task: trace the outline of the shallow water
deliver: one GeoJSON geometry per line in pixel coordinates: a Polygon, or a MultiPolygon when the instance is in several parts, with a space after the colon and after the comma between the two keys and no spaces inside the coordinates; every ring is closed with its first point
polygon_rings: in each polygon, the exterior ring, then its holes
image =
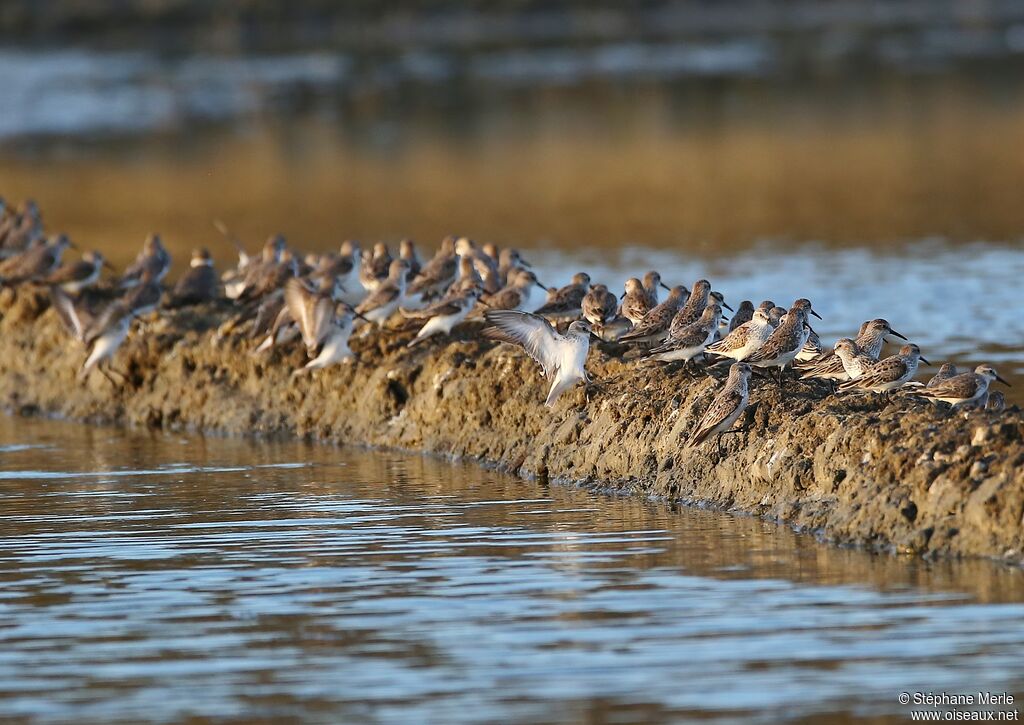
{"type": "Polygon", "coordinates": [[[714,722],[773,722],[806,718],[836,721],[907,716],[899,692],[1024,692],[1020,658],[1024,635],[1024,572],[983,562],[929,562],[835,549],[766,522],[522,481],[465,464],[312,445],[154,434],[3,417],[0,421],[0,719],[99,722],[198,719],[260,721],[300,717],[323,722],[648,722],[698,717],[714,722]]]}

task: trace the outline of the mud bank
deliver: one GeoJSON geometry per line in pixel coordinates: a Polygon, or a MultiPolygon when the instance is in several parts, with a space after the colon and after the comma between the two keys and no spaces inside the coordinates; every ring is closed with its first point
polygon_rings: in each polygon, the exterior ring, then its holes
{"type": "Polygon", "coordinates": [[[824,386],[794,383],[783,398],[773,384],[754,379],[748,432],[724,438],[721,456],[712,442],[692,450],[683,443],[716,391],[716,381],[624,360],[594,349],[587,367],[602,387],[587,399],[582,387],[563,396],[552,412],[542,405],[547,389],[536,365],[516,349],[475,339],[476,327],[467,324],[453,340],[405,350],[410,335],[378,334],[352,343],[360,361],[294,380],[290,372],[305,358],[301,349],[276,350],[259,359],[248,354],[253,342],[242,337],[211,341],[230,308],[214,306],[167,312],[158,319],[138,322],[114,362],[127,376],[126,385],[118,390],[97,372],[83,385],[74,379],[86,352],[65,334],[45,295],[28,290],[0,292],[0,405],[20,414],[51,414],[77,420],[240,434],[291,434],[329,442],[388,447],[478,459],[525,476],[539,476],[761,516],[813,532],[832,542],[914,554],[991,557],[1024,564],[1024,418],[1017,409],[996,416],[982,411],[955,414],[911,397],[888,401],[858,396],[828,397],[824,386]]]}

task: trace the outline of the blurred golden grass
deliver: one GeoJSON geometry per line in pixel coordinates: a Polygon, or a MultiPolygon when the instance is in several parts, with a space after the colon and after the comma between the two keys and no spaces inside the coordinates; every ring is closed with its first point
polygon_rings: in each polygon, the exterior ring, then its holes
{"type": "Polygon", "coordinates": [[[728,118],[691,127],[667,123],[662,113],[639,111],[626,122],[573,123],[555,113],[534,122],[528,132],[508,124],[459,138],[422,130],[405,131],[396,145],[383,149],[361,142],[320,120],[209,135],[191,144],[180,138],[125,142],[109,153],[102,147],[64,157],[51,153],[45,161],[14,156],[0,159],[1,193],[13,200],[30,195],[41,202],[50,229],[67,231],[84,246],[107,249],[116,264],[130,258],[147,232],[161,230],[175,253],[206,244],[223,257],[231,253],[210,222],[221,217],[252,247],[278,229],[303,248],[330,248],[347,237],[369,240],[414,236],[428,247],[450,232],[529,247],[545,242],[569,249],[583,243],[611,247],[635,243],[708,253],[738,251],[762,238],[874,246],[935,235],[959,239],[1017,239],[1024,228],[1024,104],[979,108],[956,97],[922,107],[901,103],[879,114],[789,113],[783,120],[728,118]]]}

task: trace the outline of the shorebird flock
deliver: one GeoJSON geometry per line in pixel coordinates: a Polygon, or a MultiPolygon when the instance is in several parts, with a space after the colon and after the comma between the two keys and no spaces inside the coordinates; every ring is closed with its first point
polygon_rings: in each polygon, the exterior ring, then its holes
{"type": "Polygon", "coordinates": [[[302,344],[309,360],[292,373],[297,376],[355,359],[349,344],[352,334],[410,334],[408,348],[445,340],[459,324],[480,321],[480,337],[518,346],[537,362],[551,383],[545,405],[553,407],[563,393],[581,383],[591,389],[586,364],[594,340],[604,353],[641,364],[667,364],[681,375],[724,377],[725,382],[691,434],[690,446],[729,434],[748,406],[753,374],[769,380],[785,391],[786,379],[825,381],[831,394],[910,394],[960,407],[973,406],[1001,410],[1005,404],[1002,394],[988,389],[995,380],[1007,384],[990,364],[961,372],[948,362],[926,384],[915,380],[921,362],[930,365],[919,349],[882,319],[865,320],[855,337],[843,337],[824,350],[810,320],[819,316],[808,299],[798,298],[786,309],[767,299],[758,304],[745,300],[734,310],[708,280],[699,279],[690,286],[665,284],[657,270],[627,280],[620,295],[580,271],[564,287],[545,287],[519,251],[457,237],[446,237],[433,257],[423,263],[412,240],[401,240],[396,258],[383,242],[364,252],[356,241],[344,241],[337,253],[301,255],[279,234],[268,239],[259,254],[251,254],[219,221],[214,225],[237,247],[238,263],[219,275],[206,249],[194,250],[189,267],[171,288],[163,285],[172,260],[159,235],[149,235],[132,265],[101,280],[106,261],[98,251],[85,251],[77,262],[65,262],[65,252],[74,246],[66,235],[45,236],[38,206],[30,200],[13,209],[0,201],[0,288],[27,285],[48,288],[52,303],[71,336],[82,344],[86,356],[78,377],[84,381],[96,369],[117,386],[111,361],[137,319],[160,314],[160,310],[212,303],[229,304],[229,319],[215,332],[214,345],[232,335],[251,338],[253,355],[262,355],[274,347],[302,344]],[[886,342],[905,341],[895,354],[883,356],[886,342]]]}

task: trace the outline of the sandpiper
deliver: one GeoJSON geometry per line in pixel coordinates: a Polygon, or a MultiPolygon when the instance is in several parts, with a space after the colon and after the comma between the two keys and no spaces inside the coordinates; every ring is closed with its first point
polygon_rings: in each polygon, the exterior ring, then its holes
{"type": "Polygon", "coordinates": [[[366,293],[359,280],[359,276],[361,268],[361,254],[358,240],[346,240],[340,246],[338,254],[326,254],[322,256],[314,273],[315,277],[329,277],[336,278],[343,289],[344,300],[350,304],[357,303],[364,297],[366,293]]]}
{"type": "Polygon", "coordinates": [[[593,325],[603,325],[615,319],[618,315],[618,301],[615,295],[611,293],[605,284],[594,284],[584,297],[581,303],[582,317],[593,325]]]}
{"type": "Polygon", "coordinates": [[[721,435],[742,431],[731,428],[743,413],[749,403],[749,381],[752,370],[749,364],[737,361],[730,366],[729,375],[724,388],[714,399],[695,429],[689,440],[689,446],[698,446],[714,434],[721,452],[721,435]]]}
{"type": "Polygon", "coordinates": [[[364,256],[360,273],[360,280],[364,288],[371,292],[375,291],[380,284],[387,279],[393,258],[385,242],[378,242],[373,245],[372,251],[369,256],[364,256]]]}
{"type": "Polygon", "coordinates": [[[701,316],[708,303],[712,291],[710,282],[704,278],[695,282],[685,303],[679,310],[672,321],[673,325],[679,328],[697,321],[701,316]]]}
{"type": "Polygon", "coordinates": [[[995,380],[1009,386],[1008,382],[998,374],[992,366],[984,364],[976,367],[974,371],[959,374],[944,380],[931,387],[927,387],[917,392],[924,397],[951,404],[954,408],[973,404],[982,399],[988,392],[990,384],[995,380]]]}
{"type": "Polygon", "coordinates": [[[753,317],[755,309],[753,303],[749,300],[743,300],[730,319],[728,330],[729,333],[733,332],[737,327],[750,321],[753,317]]]}
{"type": "Polygon", "coordinates": [[[547,292],[547,288],[538,281],[535,273],[527,268],[518,270],[512,270],[508,285],[497,293],[483,299],[483,304],[492,309],[526,310],[534,308],[529,301],[534,288],[538,287],[547,292]]]}
{"type": "Polygon", "coordinates": [[[779,368],[778,383],[782,385],[784,368],[792,362],[803,347],[810,333],[807,321],[808,314],[816,315],[809,300],[802,298],[796,300],[779,325],[772,333],[761,347],[745,360],[753,366],[761,368],[779,368]]]}
{"type": "Polygon", "coordinates": [[[532,266],[525,261],[518,250],[513,248],[505,248],[500,251],[498,259],[499,265],[498,269],[500,278],[505,281],[506,285],[512,283],[516,272],[524,269],[528,269],[532,266]]]}
{"type": "Polygon", "coordinates": [[[464,321],[474,308],[482,293],[481,287],[475,286],[458,295],[447,298],[423,310],[412,312],[402,310],[402,314],[413,319],[426,320],[413,340],[408,343],[408,347],[412,347],[421,343],[434,335],[441,334],[448,335],[456,325],[464,321]]]}
{"type": "MultiPolygon", "coordinates": [[[[887,320],[879,318],[862,323],[855,341],[857,353],[877,361],[881,353],[884,342],[890,336],[906,340],[904,336],[893,330],[887,320]]],[[[803,372],[802,377],[839,382],[849,379],[843,364],[833,349],[822,353],[798,366],[803,372]]]]}
{"type": "Polygon", "coordinates": [[[582,300],[589,290],[591,280],[587,273],[581,272],[573,275],[571,283],[549,294],[549,300],[534,313],[549,318],[557,322],[574,320],[580,317],[582,313],[582,300]]]}
{"type": "Polygon", "coordinates": [[[857,380],[873,367],[877,360],[861,351],[855,340],[848,338],[839,338],[834,345],[835,357],[840,360],[846,380],[857,380]]]}
{"type": "Polygon", "coordinates": [[[18,209],[8,214],[0,223],[0,259],[8,258],[26,251],[34,241],[42,238],[44,232],[39,208],[35,201],[29,199],[24,201],[18,209]]]}
{"type": "Polygon", "coordinates": [[[416,250],[415,243],[412,239],[405,238],[400,241],[399,248],[399,254],[400,258],[406,260],[409,264],[408,277],[412,279],[419,275],[422,269],[422,265],[416,250]]]}
{"type": "Polygon", "coordinates": [[[781,324],[786,314],[786,309],[780,306],[773,306],[769,311],[769,318],[770,322],[774,328],[778,328],[781,324]]]}
{"type": "Polygon", "coordinates": [[[664,342],[651,350],[651,358],[663,362],[683,361],[686,365],[695,357],[702,354],[714,340],[722,317],[722,307],[714,302],[705,307],[699,319],[693,323],[677,326],[674,321],[664,342]]]}
{"type": "Polygon", "coordinates": [[[457,296],[462,294],[473,288],[483,288],[484,282],[472,258],[473,257],[463,255],[458,258],[458,276],[452,283],[445,292],[444,298],[457,296]]]}
{"type": "Polygon", "coordinates": [[[655,307],[636,324],[633,329],[618,338],[620,342],[639,343],[660,343],[667,335],[673,320],[679,310],[686,302],[689,291],[682,285],[677,285],[670,290],[666,299],[655,307]]]}
{"type": "Polygon", "coordinates": [[[585,370],[591,332],[590,324],[582,319],[571,323],[565,335],[559,334],[549,322],[539,315],[523,312],[500,310],[488,310],[484,316],[491,326],[481,331],[483,336],[522,347],[542,368],[546,378],[553,379],[545,405],[553,407],[558,397],[579,382],[590,383],[585,370]]]}
{"type": "Polygon", "coordinates": [[[1006,406],[1005,395],[1000,391],[989,391],[988,398],[985,408],[987,411],[997,413],[1003,412],[1006,406]]]}
{"type": "Polygon", "coordinates": [[[170,256],[163,244],[159,234],[153,233],[148,236],[144,242],[143,248],[134,261],[125,271],[119,283],[121,288],[132,288],[141,282],[144,272],[148,271],[151,279],[160,282],[168,272],[171,262],[170,256]]]}
{"type": "Polygon", "coordinates": [[[928,388],[933,388],[944,381],[956,376],[960,373],[955,365],[947,362],[942,365],[939,370],[928,382],[926,386],[928,388]]]}
{"type": "Polygon", "coordinates": [[[797,355],[794,362],[806,362],[816,358],[822,354],[822,347],[820,339],[818,335],[813,329],[808,326],[809,332],[808,337],[803,346],[797,355]]]}
{"type": "Polygon", "coordinates": [[[646,273],[643,278],[643,287],[648,297],[649,308],[653,308],[659,304],[659,287],[669,292],[671,288],[663,283],[660,273],[652,269],[646,273]]]}
{"type": "Polygon", "coordinates": [[[770,322],[768,309],[760,307],[753,311],[751,320],[732,330],[724,339],[709,346],[706,352],[737,361],[742,361],[754,353],[762,346],[772,333],[774,329],[770,322]]]}
{"type": "Polygon", "coordinates": [[[109,367],[111,358],[127,337],[133,317],[131,310],[121,301],[116,301],[110,304],[98,314],[93,314],[84,301],[76,301],[58,287],[52,287],[51,294],[55,309],[69,332],[89,350],[86,360],[79,372],[78,379],[83,382],[95,366],[115,387],[118,383],[110,375],[109,367]]]}
{"type": "Polygon", "coordinates": [[[169,297],[168,306],[173,307],[180,307],[201,304],[218,299],[221,295],[221,287],[220,280],[213,266],[213,260],[208,250],[204,248],[193,250],[189,269],[176,283],[169,297]]]}
{"type": "Polygon", "coordinates": [[[156,276],[157,270],[150,268],[146,268],[135,286],[131,287],[125,294],[122,300],[127,309],[135,316],[140,317],[156,310],[160,303],[163,291],[159,281],[156,276]]]}
{"type": "Polygon", "coordinates": [[[841,392],[857,389],[870,392],[889,393],[903,386],[912,380],[917,371],[920,361],[930,364],[926,359],[921,356],[920,349],[916,344],[910,343],[900,348],[899,353],[872,364],[860,377],[846,381],[838,387],[841,392]]]}
{"type": "Polygon", "coordinates": [[[392,261],[387,279],[377,287],[378,288],[359,304],[355,311],[368,321],[374,323],[379,327],[383,325],[399,307],[404,303],[407,280],[408,263],[404,260],[399,259],[392,261]]]}
{"type": "MultiPolygon", "coordinates": [[[[265,336],[263,342],[253,351],[253,355],[257,355],[275,346],[284,344],[298,337],[301,333],[300,322],[291,312],[297,307],[286,303],[286,290],[292,285],[292,280],[296,280],[305,290],[306,304],[313,308],[317,299],[326,298],[333,304],[326,308],[334,311],[334,305],[343,299],[344,290],[336,277],[322,276],[312,281],[316,285],[311,286],[300,278],[292,278],[286,282],[284,289],[266,296],[261,302],[252,326],[251,337],[265,336]]],[[[293,297],[298,293],[292,291],[293,297]]]]}
{"type": "Polygon", "coordinates": [[[331,294],[311,292],[297,277],[288,281],[285,287],[285,301],[290,314],[297,322],[310,359],[307,364],[293,372],[293,376],[330,366],[353,358],[353,354],[348,345],[353,326],[353,311],[347,304],[336,302],[331,294]]]}
{"type": "Polygon", "coordinates": [[[33,282],[44,279],[55,271],[59,267],[63,254],[68,247],[73,246],[69,238],[62,233],[48,240],[45,244],[29,247],[26,251],[11,257],[0,263],[0,286],[13,286],[27,282],[33,282]]]}
{"type": "Polygon", "coordinates": [[[72,295],[80,294],[84,290],[93,285],[99,280],[101,272],[103,266],[111,267],[99,251],[87,251],[82,255],[82,259],[76,263],[62,266],[41,281],[46,284],[58,286],[64,291],[72,295]]]}
{"type": "Polygon", "coordinates": [[[456,279],[458,272],[458,258],[455,252],[455,238],[450,236],[442,240],[439,250],[435,255],[423,268],[419,276],[414,279],[409,285],[408,294],[410,298],[422,298],[426,300],[444,293],[456,279]]]}
{"type": "Polygon", "coordinates": [[[650,297],[641,280],[634,277],[626,280],[624,292],[621,296],[620,315],[629,320],[634,326],[638,325],[657,303],[651,304],[650,297]]]}

